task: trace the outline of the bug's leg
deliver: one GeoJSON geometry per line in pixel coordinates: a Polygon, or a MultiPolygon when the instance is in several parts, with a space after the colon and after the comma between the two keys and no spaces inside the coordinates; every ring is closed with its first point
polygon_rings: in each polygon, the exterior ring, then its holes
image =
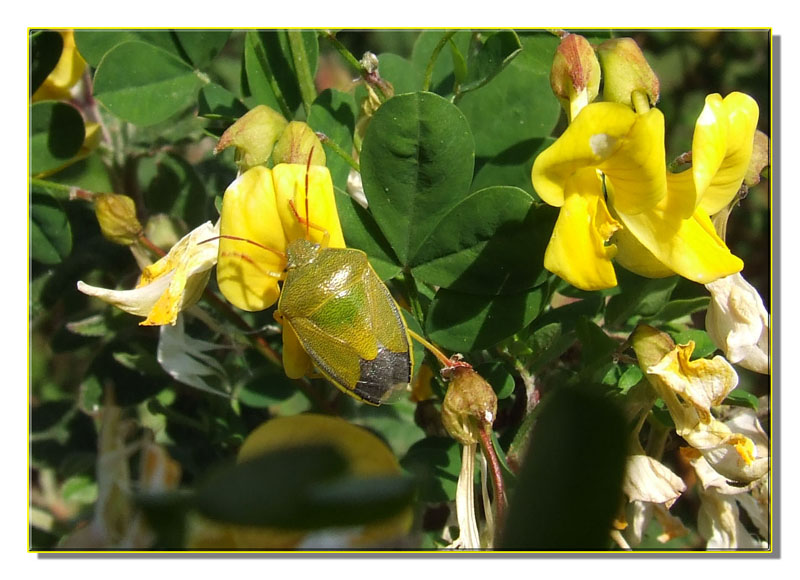
{"type": "Polygon", "coordinates": [[[230,251],[228,252],[222,252],[219,257],[237,257],[247,262],[257,269],[263,275],[275,278],[282,281],[286,278],[286,272],[282,271],[278,272],[264,269],[252,259],[249,255],[243,253],[230,251]]]}
{"type": "Polygon", "coordinates": [[[323,233],[323,238],[320,244],[323,247],[327,247],[330,239],[330,232],[323,227],[308,221],[306,218],[301,217],[293,200],[289,200],[289,204],[291,209],[299,223],[303,224],[308,228],[312,228],[323,233]]]}
{"type": "Polygon", "coordinates": [[[253,245],[259,248],[277,255],[285,260],[287,258],[286,254],[282,252],[261,244],[255,241],[245,238],[229,235],[220,235],[198,242],[198,245],[221,239],[225,239],[243,242],[253,245]]]}

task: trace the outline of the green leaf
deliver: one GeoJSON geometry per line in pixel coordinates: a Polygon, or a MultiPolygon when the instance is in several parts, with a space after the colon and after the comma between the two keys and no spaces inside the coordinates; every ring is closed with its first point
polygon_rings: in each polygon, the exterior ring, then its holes
{"type": "Polygon", "coordinates": [[[58,62],[63,48],[63,40],[61,36],[58,32],[50,30],[40,30],[30,34],[30,94],[33,95],[47,77],[53,70],[58,62]]]}
{"type": "Polygon", "coordinates": [[[526,292],[496,296],[484,296],[461,293],[442,289],[437,292],[428,312],[426,323],[426,334],[434,343],[448,350],[459,352],[469,352],[487,348],[508,337],[530,324],[540,313],[544,305],[545,289],[541,286],[526,292]]]}
{"type": "Polygon", "coordinates": [[[31,258],[43,264],[57,264],[61,262],[72,252],[72,234],[69,221],[60,203],[51,195],[43,193],[33,193],[31,197],[30,232],[31,258]]]}
{"type": "Polygon", "coordinates": [[[623,394],[627,393],[630,389],[641,381],[644,377],[644,376],[640,368],[636,365],[631,365],[621,375],[618,382],[618,387],[622,392],[623,394]]]}
{"type": "Polygon", "coordinates": [[[379,56],[379,72],[382,78],[389,81],[393,87],[395,96],[396,95],[418,91],[421,86],[423,81],[423,73],[418,70],[411,61],[392,53],[384,53],[379,56]]]}
{"type": "Polygon", "coordinates": [[[708,307],[710,300],[710,296],[701,296],[699,297],[671,300],[665,304],[657,313],[647,318],[648,323],[655,325],[666,322],[671,322],[686,317],[695,312],[704,310],[708,307]]]}
{"type": "Polygon", "coordinates": [[[198,115],[204,117],[212,119],[222,119],[230,121],[234,121],[248,112],[247,107],[232,93],[223,87],[215,83],[211,83],[200,88],[198,99],[198,115]]]}
{"type": "Polygon", "coordinates": [[[640,277],[619,268],[618,273],[618,282],[621,292],[610,299],[606,309],[606,321],[609,326],[621,326],[629,319],[636,315],[647,316],[657,313],[668,301],[672,292],[679,280],[677,276],[658,279],[651,279],[640,277]]]}
{"type": "Polygon", "coordinates": [[[475,369],[492,387],[496,394],[499,400],[509,397],[513,393],[515,385],[514,377],[502,362],[494,361],[496,362],[489,362],[478,365],[475,369]]]}
{"type": "Polygon", "coordinates": [[[432,503],[454,501],[461,462],[461,452],[459,444],[454,440],[448,437],[427,437],[412,445],[400,463],[402,467],[417,478],[419,488],[420,500],[432,503]]]}
{"type": "Polygon", "coordinates": [[[94,79],[95,97],[115,115],[136,125],[148,126],[164,121],[186,109],[194,103],[199,88],[203,82],[190,66],[177,57],[158,47],[139,41],[128,41],[114,47],[105,56],[98,66],[94,79]]]}
{"type": "MultiPolygon", "coordinates": [[[[337,146],[347,154],[352,154],[353,144],[353,136],[357,113],[357,107],[353,96],[333,89],[328,89],[318,95],[311,107],[307,123],[314,131],[322,133],[337,146]]],[[[327,160],[327,165],[330,171],[334,186],[342,190],[346,190],[347,180],[351,167],[347,162],[327,144],[323,144],[327,160]]]]}
{"type": "Polygon", "coordinates": [[[600,397],[595,390],[558,388],[545,398],[530,437],[528,446],[509,506],[507,523],[501,534],[499,550],[607,550],[610,544],[609,531],[622,499],[622,484],[627,448],[628,432],[624,416],[609,399],[600,397]]]}
{"type": "Polygon", "coordinates": [[[515,293],[526,290],[543,282],[546,276],[543,265],[545,249],[558,213],[548,206],[535,206],[530,195],[517,188],[496,186],[475,192],[464,198],[445,215],[411,262],[412,272],[419,279],[432,285],[468,293],[492,295],[515,293]]]}
{"type": "Polygon", "coordinates": [[[551,138],[537,138],[523,141],[491,158],[477,158],[475,174],[472,185],[473,191],[491,186],[501,185],[514,186],[524,190],[538,200],[538,196],[532,187],[531,174],[533,163],[537,155],[555,141],[551,138]]]}
{"type": "Polygon", "coordinates": [[[109,51],[122,43],[130,41],[140,41],[162,49],[179,58],[183,58],[183,54],[176,37],[171,30],[103,30],[75,29],[75,36],[76,45],[81,55],[88,64],[96,68],[109,51]]]}
{"type": "MultiPolygon", "coordinates": [[[[435,47],[447,31],[431,30],[423,30],[418,37],[413,47],[411,59],[420,76],[420,82],[423,79],[435,47]]],[[[434,66],[431,79],[430,90],[441,95],[451,94],[455,82],[454,63],[447,50],[442,50],[439,54],[434,66]]],[[[450,41],[461,55],[468,53],[472,33],[468,30],[455,32],[450,41]]],[[[421,83],[416,88],[421,88],[421,83]]]]}
{"type": "Polygon", "coordinates": [[[416,256],[452,208],[456,206],[467,193],[472,176],[474,159],[474,143],[465,118],[456,107],[441,97],[431,93],[413,93],[394,97],[381,106],[370,123],[365,136],[361,153],[361,165],[363,186],[372,214],[403,265],[413,264],[416,256]]]}
{"type": "Polygon", "coordinates": [[[85,129],[82,116],[76,108],[66,103],[55,101],[40,101],[30,106],[30,175],[37,175],[57,169],[64,165],[78,153],[83,143],[85,136],[85,129]]]}
{"type": "Polygon", "coordinates": [[[335,189],[337,209],[344,234],[347,247],[359,249],[366,253],[370,263],[380,278],[385,281],[395,277],[402,269],[391,247],[369,211],[361,206],[347,194],[339,189],[335,189]]]}
{"type": "Polygon", "coordinates": [[[198,68],[209,63],[223,48],[231,35],[231,31],[227,30],[202,30],[181,29],[173,31],[181,47],[191,63],[198,68]]]}
{"type": "Polygon", "coordinates": [[[688,344],[689,341],[694,341],[695,347],[691,357],[692,360],[700,358],[704,358],[709,356],[715,352],[717,348],[705,330],[695,329],[689,329],[684,331],[674,332],[669,332],[676,344],[688,344]]]}
{"type": "Polygon", "coordinates": [[[204,184],[195,171],[195,167],[176,154],[159,154],[140,159],[137,169],[138,182],[143,190],[145,202],[148,210],[154,213],[162,213],[181,218],[191,227],[195,227],[206,221],[211,213],[212,200],[207,194],[204,184]]]}
{"type": "Polygon", "coordinates": [[[458,90],[462,95],[485,85],[503,70],[522,50],[522,45],[518,36],[513,30],[502,30],[489,35],[477,51],[471,53],[467,65],[466,76],[458,90]]]}
{"type": "Polygon", "coordinates": [[[758,398],[754,395],[740,388],[736,388],[729,393],[723,402],[723,404],[743,407],[749,407],[755,411],[759,411],[759,405],[758,398]]]}
{"type": "MultiPolygon", "coordinates": [[[[244,62],[247,84],[244,95],[250,97],[248,105],[252,107],[258,104],[265,104],[291,118],[302,103],[302,99],[286,30],[248,32],[245,37],[244,62]]],[[[316,72],[319,54],[317,35],[315,31],[305,30],[302,35],[305,52],[312,75],[316,72]]]]}
{"type": "Polygon", "coordinates": [[[549,80],[550,70],[558,41],[555,36],[545,33],[538,33],[521,37],[523,50],[481,90],[472,91],[459,100],[458,105],[468,120],[475,139],[477,156],[492,158],[526,140],[549,137],[560,116],[560,107],[552,92],[549,80]]]}

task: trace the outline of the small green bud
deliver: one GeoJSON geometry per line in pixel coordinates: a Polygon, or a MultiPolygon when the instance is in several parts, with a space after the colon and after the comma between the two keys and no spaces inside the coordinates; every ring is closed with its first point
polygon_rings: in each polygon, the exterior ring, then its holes
{"type": "Polygon", "coordinates": [[[580,109],[591,102],[598,96],[601,73],[600,64],[593,48],[583,36],[575,34],[568,34],[562,40],[556,51],[551,70],[550,81],[553,92],[571,119],[575,117],[580,109]]]}
{"type": "Polygon", "coordinates": [[[223,133],[214,151],[218,153],[232,145],[236,147],[239,154],[237,161],[243,171],[255,166],[265,164],[272,153],[274,145],[288,124],[285,118],[279,113],[264,105],[258,105],[240,118],[223,133]]]}
{"type": "Polygon", "coordinates": [[[95,213],[103,235],[110,241],[122,245],[131,245],[138,239],[144,229],[138,220],[134,200],[127,196],[111,193],[104,193],[93,196],[95,213]]]}
{"type": "Polygon", "coordinates": [[[480,430],[493,423],[497,412],[497,397],[491,386],[476,372],[469,365],[453,367],[446,370],[450,383],[442,405],[442,422],[449,435],[464,445],[470,445],[478,442],[480,430]]]}
{"type": "Polygon", "coordinates": [[[315,132],[305,122],[292,121],[281,134],[274,148],[272,155],[274,164],[277,165],[281,163],[298,164],[307,165],[309,154],[313,155],[309,164],[326,166],[326,156],[321,143],[315,132]]]}
{"type": "Polygon", "coordinates": [[[647,62],[638,44],[631,38],[619,38],[605,41],[597,47],[597,53],[602,69],[604,81],[603,98],[607,101],[620,103],[633,107],[632,94],[637,91],[646,95],[651,105],[655,105],[658,100],[660,92],[659,81],[655,73],[647,62]]]}

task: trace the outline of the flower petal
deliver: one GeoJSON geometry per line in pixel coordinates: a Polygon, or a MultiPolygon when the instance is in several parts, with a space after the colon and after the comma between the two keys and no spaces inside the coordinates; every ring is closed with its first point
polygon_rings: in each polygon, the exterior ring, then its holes
{"type": "Polygon", "coordinates": [[[305,376],[309,376],[313,370],[313,363],[311,359],[304,349],[292,327],[284,321],[282,334],[283,344],[282,360],[285,373],[289,378],[298,379],[305,376]]]}
{"type": "Polygon", "coordinates": [[[158,299],[169,286],[171,276],[164,276],[153,283],[130,290],[113,290],[92,286],[81,281],[77,282],[77,289],[84,294],[98,298],[130,314],[146,317],[158,299]]]}
{"type": "Polygon", "coordinates": [[[631,501],[644,501],[662,504],[669,508],[686,489],[686,485],[681,479],[665,466],[653,458],[640,454],[636,454],[628,458],[623,484],[623,491],[631,501]]]}
{"type": "MultiPolygon", "coordinates": [[[[653,208],[634,215],[618,212],[617,217],[630,234],[650,252],[656,260],[676,273],[690,280],[704,284],[739,271],[744,267],[742,261],[731,253],[723,241],[716,233],[708,215],[699,210],[689,219],[683,219],[680,208],[681,203],[670,190],[666,196],[653,208]]],[[[615,190],[609,186],[608,191],[614,207],[618,209],[615,190]]],[[[636,260],[632,259],[631,263],[634,269],[636,260]]],[[[619,250],[628,254],[627,248],[619,250]]]]}
{"type": "Polygon", "coordinates": [[[221,291],[227,300],[240,309],[250,311],[264,310],[276,302],[279,296],[278,281],[285,266],[286,239],[278,214],[271,170],[260,165],[248,170],[233,182],[224,193],[220,221],[219,258],[217,269],[217,281],[221,291]],[[223,236],[234,236],[242,240],[234,240],[223,236]]]}
{"type": "Polygon", "coordinates": [[[288,241],[299,239],[309,239],[317,243],[323,243],[326,231],[329,236],[327,247],[341,248],[345,247],[341,226],[339,220],[330,173],[327,167],[316,165],[289,164],[284,163],[275,166],[272,171],[276,197],[277,211],[288,241]],[[306,199],[308,199],[309,227],[300,222],[298,216],[305,220],[306,216],[306,199]],[[294,204],[297,214],[291,209],[290,201],[294,204]],[[308,168],[308,182],[305,181],[308,168]]]}
{"type": "Polygon", "coordinates": [[[701,418],[710,418],[710,407],[721,403],[725,398],[738,384],[738,377],[732,367],[723,357],[717,356],[710,360],[706,359],[690,360],[695,345],[692,340],[686,345],[678,345],[663,358],[659,363],[648,368],[647,373],[658,378],[675,393],[690,403],[699,411],[701,418]]]}
{"type": "Polygon", "coordinates": [[[616,252],[616,247],[605,243],[620,226],[618,222],[612,218],[603,199],[601,182],[595,170],[590,168],[578,171],[567,183],[565,203],[562,207],[544,257],[545,268],[559,276],[574,286],[586,290],[593,290],[614,287],[618,283],[611,260],[616,252]]]}
{"type": "Polygon", "coordinates": [[[738,192],[749,166],[752,154],[754,137],[759,114],[758,104],[746,94],[735,92],[722,99],[718,94],[709,95],[706,99],[706,105],[697,122],[692,147],[692,169],[700,207],[709,215],[716,213],[729,204],[738,192]]]}
{"type": "Polygon", "coordinates": [[[576,118],[556,141],[536,158],[532,170],[532,180],[534,188],[543,201],[553,206],[560,207],[565,203],[565,190],[567,182],[574,173],[583,168],[598,166],[617,152],[622,145],[622,141],[637,121],[637,115],[628,107],[615,103],[592,103],[583,108],[576,118]]]}
{"type": "Polygon", "coordinates": [[[628,134],[621,140],[619,150],[598,166],[611,181],[616,192],[614,202],[615,207],[618,211],[630,214],[636,214],[654,206],[667,195],[666,169],[664,139],[664,116],[658,109],[650,109],[646,114],[636,116],[636,120],[628,134]]]}
{"type": "Polygon", "coordinates": [[[706,285],[711,294],[712,301],[706,313],[706,330],[716,346],[725,352],[726,357],[733,363],[763,374],[769,374],[769,315],[758,292],[739,273],[719,279],[706,285]]]}

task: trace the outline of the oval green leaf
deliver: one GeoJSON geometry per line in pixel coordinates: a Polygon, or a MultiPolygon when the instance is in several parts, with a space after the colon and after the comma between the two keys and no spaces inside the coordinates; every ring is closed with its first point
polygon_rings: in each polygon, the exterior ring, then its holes
{"type": "Polygon", "coordinates": [[[164,121],[184,110],[194,103],[199,88],[202,82],[191,67],[165,50],[140,41],[129,41],[118,45],[109,51],[98,66],[94,80],[95,97],[114,114],[124,120],[137,125],[148,126],[164,121]]]}
{"type": "Polygon", "coordinates": [[[558,39],[554,36],[543,32],[520,37],[524,48],[506,67],[481,89],[466,94],[457,102],[470,123],[475,139],[477,157],[493,157],[523,141],[550,136],[559,118],[560,107],[552,92],[549,80],[550,70],[558,39]]]}
{"type": "Polygon", "coordinates": [[[416,256],[447,214],[467,194],[472,177],[474,162],[474,142],[466,120],[457,107],[435,94],[419,92],[397,96],[384,103],[374,116],[366,132],[361,153],[361,168],[364,189],[372,214],[403,265],[413,264],[416,256]]]}
{"type": "Polygon", "coordinates": [[[80,149],[85,137],[85,129],[82,116],[74,107],[66,103],[54,101],[41,101],[32,105],[30,109],[30,174],[35,175],[54,170],[62,166],[76,155],[80,149]]]}
{"type": "Polygon", "coordinates": [[[176,38],[170,30],[113,30],[91,29],[75,29],[75,41],[79,52],[89,65],[96,68],[107,53],[112,49],[120,44],[130,41],[140,41],[162,49],[177,57],[182,57],[181,50],[176,38]]]}
{"type": "Polygon", "coordinates": [[[540,313],[545,303],[546,290],[543,285],[526,292],[497,296],[482,296],[444,290],[439,290],[431,304],[426,321],[426,334],[434,343],[448,350],[465,353],[488,348],[528,326],[540,313]]]}
{"type": "Polygon", "coordinates": [[[227,42],[231,34],[231,30],[196,30],[186,29],[184,30],[175,30],[174,33],[181,48],[188,59],[196,67],[201,67],[211,61],[220,52],[227,42]]]}
{"type": "Polygon", "coordinates": [[[69,221],[60,203],[51,195],[40,192],[34,192],[31,197],[30,232],[31,258],[41,263],[50,265],[59,263],[71,253],[72,245],[72,235],[69,221]]]}
{"type": "Polygon", "coordinates": [[[548,206],[536,206],[531,196],[520,189],[512,187],[491,187],[473,193],[463,199],[444,217],[415,257],[411,268],[415,277],[432,285],[468,293],[491,295],[521,292],[544,282],[546,275],[543,265],[543,257],[558,211],[548,206]]]}

